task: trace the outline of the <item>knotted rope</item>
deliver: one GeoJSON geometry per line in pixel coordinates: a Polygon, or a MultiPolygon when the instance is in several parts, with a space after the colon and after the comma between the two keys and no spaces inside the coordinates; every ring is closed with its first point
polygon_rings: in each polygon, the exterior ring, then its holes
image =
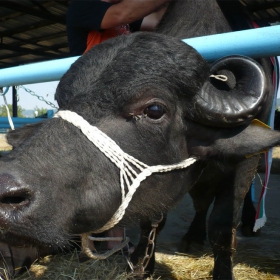
{"type": "Polygon", "coordinates": [[[110,220],[101,228],[90,233],[101,233],[113,227],[122,219],[129,204],[134,194],[140,185],[140,183],[153,173],[160,172],[166,172],[177,169],[182,169],[186,168],[195,162],[196,158],[189,158],[177,164],[165,165],[149,166],[124,152],[117,144],[117,143],[96,127],[90,124],[75,112],[67,111],[59,111],[54,117],[59,117],[67,121],[80,129],[87,138],[107,157],[120,169],[120,182],[122,198],[121,204],[110,220]],[[126,187],[128,191],[126,192],[126,187]]]}

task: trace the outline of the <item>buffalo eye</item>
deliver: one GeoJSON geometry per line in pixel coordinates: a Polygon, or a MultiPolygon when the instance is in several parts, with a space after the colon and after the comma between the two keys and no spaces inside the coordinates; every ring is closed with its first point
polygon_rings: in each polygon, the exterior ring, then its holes
{"type": "Polygon", "coordinates": [[[165,108],[161,105],[158,104],[154,104],[148,107],[144,110],[144,115],[152,119],[160,119],[166,112],[165,108]]]}

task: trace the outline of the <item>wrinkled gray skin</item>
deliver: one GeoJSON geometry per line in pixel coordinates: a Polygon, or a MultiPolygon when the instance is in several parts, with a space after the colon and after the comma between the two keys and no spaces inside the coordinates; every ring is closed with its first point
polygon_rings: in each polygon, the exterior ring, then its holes
{"type": "MultiPolygon", "coordinates": [[[[121,224],[128,225],[139,220],[145,221],[155,214],[165,212],[179,201],[188,190],[204,190],[205,198],[216,196],[215,206],[209,222],[209,238],[213,246],[215,260],[214,279],[233,279],[231,257],[235,238],[232,230],[237,227],[237,214],[256,168],[257,159],[253,157],[246,159],[246,155],[254,154],[266,148],[280,144],[280,134],[254,125],[247,121],[237,127],[221,128],[196,122],[196,98],[209,80],[210,73],[208,64],[191,48],[179,40],[150,34],[139,33],[110,40],[98,45],[76,62],[60,81],[56,94],[61,109],[75,111],[116,141],[124,151],[147,164],[151,165],[176,163],[191,156],[199,157],[199,161],[187,169],[152,175],[144,181],[132,200],[121,224]]],[[[99,228],[108,221],[120,204],[121,198],[119,182],[119,170],[87,140],[78,129],[61,119],[51,119],[43,123],[25,127],[9,134],[8,141],[14,146],[14,150],[0,161],[0,212],[1,240],[9,244],[24,246],[33,245],[43,247],[66,248],[73,237],[84,232],[92,231],[99,228]]],[[[159,27],[158,32],[176,34],[181,38],[228,31],[229,27],[214,1],[199,1],[185,1],[174,2],[170,7],[170,16],[166,15],[167,26],[159,27]],[[201,16],[194,29],[193,19],[184,17],[194,17],[196,8],[201,16]],[[177,12],[184,13],[175,17],[171,10],[177,8],[177,12]],[[186,30],[178,29],[178,25],[185,26],[186,30]],[[191,8],[192,12],[183,12],[191,8]]]]}
{"type": "MultiPolygon", "coordinates": [[[[195,113],[193,103],[205,84],[209,83],[210,70],[207,63],[192,48],[176,39],[150,33],[140,33],[129,36],[124,36],[109,40],[95,47],[72,65],[69,71],[62,78],[55,93],[61,109],[75,111],[116,141],[125,152],[149,165],[177,163],[191,156],[197,156],[199,161],[187,169],[152,175],[142,182],[126,212],[122,225],[131,225],[139,220],[143,221],[160,212],[166,213],[168,209],[178,203],[186,192],[199,185],[198,180],[204,180],[204,173],[209,172],[206,166],[217,166],[212,176],[222,178],[220,185],[222,191],[230,194],[237,189],[226,186],[223,180],[232,180],[236,186],[252,179],[247,171],[242,178],[236,178],[236,170],[246,168],[253,158],[246,159],[245,155],[256,153],[263,149],[280,143],[280,134],[260,127],[246,124],[230,128],[218,128],[200,124],[193,120],[195,113]]],[[[8,140],[14,147],[13,151],[0,161],[0,220],[2,241],[15,245],[51,246],[55,248],[66,248],[73,237],[84,232],[89,232],[99,228],[107,222],[119,206],[121,199],[119,180],[119,170],[75,127],[63,119],[54,118],[39,124],[28,126],[9,133],[8,140]]],[[[243,197],[247,191],[239,188],[243,197]]],[[[230,200],[232,208],[238,202],[230,200]]]]}

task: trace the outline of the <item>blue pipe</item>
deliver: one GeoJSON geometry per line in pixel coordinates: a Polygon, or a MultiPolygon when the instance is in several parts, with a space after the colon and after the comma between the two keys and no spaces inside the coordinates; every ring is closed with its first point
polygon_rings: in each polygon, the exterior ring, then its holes
{"type": "MultiPolygon", "coordinates": [[[[220,34],[194,38],[189,39],[185,39],[182,41],[189,44],[193,47],[207,60],[211,62],[225,56],[237,54],[242,55],[249,56],[253,58],[261,57],[276,56],[280,55],[280,25],[274,26],[220,34]]],[[[62,76],[69,68],[70,66],[78,57],[67,58],[25,65],[3,69],[0,70],[0,87],[46,82],[59,80],[62,76]]]]}
{"type": "MultiPolygon", "coordinates": [[[[36,123],[38,122],[47,120],[47,118],[24,118],[12,117],[12,120],[15,127],[16,128],[20,127],[27,124],[36,123]]],[[[5,128],[6,129],[10,129],[10,125],[7,117],[0,117],[0,127],[1,129],[5,128]]]]}
{"type": "Polygon", "coordinates": [[[226,56],[235,54],[247,56],[254,58],[265,57],[280,56],[280,25],[276,26],[261,28],[246,30],[243,31],[226,33],[194,38],[188,39],[184,39],[183,42],[187,43],[196,49],[206,60],[210,62],[226,56]]]}
{"type": "Polygon", "coordinates": [[[46,82],[55,81],[59,80],[62,76],[69,68],[72,63],[75,62],[78,57],[69,57],[71,58],[60,59],[23,65],[19,66],[2,69],[0,71],[0,87],[23,85],[29,84],[46,82]]]}

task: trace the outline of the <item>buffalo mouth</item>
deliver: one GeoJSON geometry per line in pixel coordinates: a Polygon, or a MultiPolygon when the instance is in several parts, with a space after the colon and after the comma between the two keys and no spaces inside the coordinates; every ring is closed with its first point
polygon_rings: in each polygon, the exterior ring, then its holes
{"type": "MultiPolygon", "coordinates": [[[[28,238],[12,233],[9,232],[3,233],[3,230],[1,230],[0,241],[0,243],[4,243],[10,246],[21,247],[25,247],[38,246],[43,244],[39,244],[39,242],[35,240],[30,240],[32,239],[28,238]]],[[[0,246],[0,250],[1,252],[1,248],[0,246]]]]}
{"type": "Polygon", "coordinates": [[[10,246],[20,248],[29,248],[33,247],[35,248],[39,248],[45,251],[50,251],[55,252],[66,251],[72,248],[76,247],[80,240],[80,235],[75,234],[71,235],[65,235],[61,234],[57,235],[47,232],[40,234],[36,231],[33,236],[29,235],[27,236],[23,234],[13,232],[9,230],[4,230],[0,228],[0,255],[1,253],[1,243],[4,243],[10,246]]]}
{"type": "MultiPolygon", "coordinates": [[[[4,243],[10,246],[17,247],[23,247],[28,248],[26,247],[48,248],[52,248],[55,250],[61,248],[66,248],[69,243],[68,240],[64,239],[60,236],[52,238],[54,239],[50,241],[52,242],[46,242],[48,241],[38,238],[37,237],[38,233],[34,233],[34,235],[33,236],[29,235],[27,236],[22,233],[9,230],[5,230],[0,228],[0,244],[4,243]],[[53,242],[53,240],[57,240],[58,241],[53,242]]],[[[0,250],[1,252],[1,247],[0,250]]]]}

